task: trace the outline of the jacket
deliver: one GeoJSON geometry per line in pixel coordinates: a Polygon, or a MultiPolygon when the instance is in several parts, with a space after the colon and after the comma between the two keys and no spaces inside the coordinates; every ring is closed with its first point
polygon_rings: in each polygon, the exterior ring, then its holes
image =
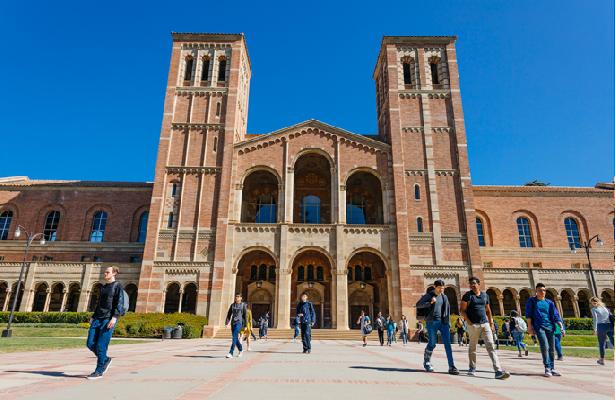
{"type": "MultiPolygon", "coordinates": [[[[247,307],[246,303],[243,302],[241,303],[242,307],[242,328],[246,326],[247,324],[247,307]]],[[[233,306],[234,303],[231,303],[228,310],[226,318],[226,323],[227,325],[231,323],[232,318],[233,306]]]]}
{"type": "MultiPolygon", "coordinates": [[[[542,316],[538,310],[537,305],[538,299],[534,296],[529,298],[526,305],[526,318],[531,318],[532,326],[535,331],[539,330],[542,325],[542,316]]],[[[555,326],[558,322],[562,322],[560,315],[556,307],[554,302],[550,300],[545,298],[549,305],[549,322],[555,326]]]]}
{"type": "MultiPolygon", "coordinates": [[[[417,309],[423,309],[427,308],[430,310],[426,316],[426,321],[433,321],[434,319],[433,313],[435,304],[431,304],[431,299],[436,296],[435,291],[433,290],[427,293],[421,297],[416,306],[417,309]]],[[[443,293],[441,294],[443,302],[441,313],[441,322],[449,324],[450,312],[450,304],[446,295],[443,293]]]]}
{"type": "Polygon", "coordinates": [[[92,318],[101,319],[118,318],[121,314],[120,309],[119,311],[121,293],[123,293],[123,289],[121,285],[118,281],[114,281],[114,282],[101,285],[98,303],[94,312],[92,318]]]}
{"type": "Polygon", "coordinates": [[[303,302],[300,301],[296,308],[296,314],[303,314],[301,321],[302,323],[313,324],[316,322],[316,316],[313,304],[309,301],[303,302]]]}

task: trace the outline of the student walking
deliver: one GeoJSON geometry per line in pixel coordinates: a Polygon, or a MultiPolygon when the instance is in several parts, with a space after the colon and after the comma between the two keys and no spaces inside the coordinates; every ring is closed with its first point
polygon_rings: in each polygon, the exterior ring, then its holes
{"type": "Polygon", "coordinates": [[[226,325],[227,327],[231,326],[232,342],[229,352],[225,358],[232,358],[234,353],[235,347],[237,347],[238,352],[238,357],[241,357],[243,350],[240,338],[240,333],[247,324],[247,305],[242,300],[242,294],[236,293],[234,302],[229,307],[226,318],[226,325]]]}
{"type": "Polygon", "coordinates": [[[522,358],[522,350],[524,351],[526,358],[529,354],[526,344],[524,342],[524,337],[527,330],[527,325],[525,321],[518,315],[517,311],[513,310],[510,314],[511,318],[510,322],[510,326],[511,334],[518,350],[518,356],[522,358]]]}
{"type": "Polygon", "coordinates": [[[599,356],[600,357],[597,361],[597,364],[604,365],[604,359],[607,336],[612,346],[615,345],[614,336],[613,314],[608,310],[603,302],[597,297],[593,297],[589,300],[592,307],[592,315],[594,334],[598,336],[599,356]]]}
{"type": "Polygon", "coordinates": [[[489,302],[489,297],[485,292],[480,290],[480,280],[472,276],[469,280],[471,290],[465,293],[462,298],[460,311],[465,320],[468,321],[467,326],[469,341],[468,351],[469,357],[469,366],[468,375],[475,376],[476,372],[476,350],[479,339],[482,338],[492,363],[496,379],[506,379],[510,377],[510,374],[502,369],[497,352],[494,346],[492,329],[494,324],[489,302]]]}
{"type": "Polygon", "coordinates": [[[557,360],[559,361],[563,361],[564,357],[563,355],[561,343],[563,334],[563,329],[557,324],[556,323],[555,328],[554,335],[555,349],[557,356],[557,360]]]}
{"type": "Polygon", "coordinates": [[[408,343],[409,337],[408,339],[409,331],[409,323],[405,315],[402,315],[401,319],[398,325],[400,330],[400,335],[402,339],[402,342],[404,346],[408,343]]]}
{"type": "Polygon", "coordinates": [[[370,317],[366,315],[364,311],[361,311],[361,314],[357,322],[357,323],[360,327],[362,336],[363,347],[367,347],[367,336],[371,333],[372,329],[370,317]]]}
{"type": "Polygon", "coordinates": [[[423,338],[425,329],[424,324],[422,321],[418,321],[417,326],[417,339],[419,344],[422,343],[423,338]]]}
{"type": "Polygon", "coordinates": [[[395,324],[393,320],[390,315],[388,315],[386,321],[385,325],[387,332],[387,345],[391,347],[394,338],[395,332],[395,324]]]}
{"type": "Polygon", "coordinates": [[[108,347],[115,327],[119,317],[124,315],[126,311],[126,300],[123,288],[120,283],[116,281],[116,277],[119,272],[117,267],[113,266],[105,268],[104,275],[105,284],[101,286],[98,299],[98,303],[90,320],[90,326],[86,343],[89,350],[93,352],[97,358],[97,364],[94,372],[87,376],[87,379],[93,380],[102,378],[104,373],[108,370],[113,358],[107,356],[108,347]]]}
{"type": "Polygon", "coordinates": [[[442,342],[445,348],[449,368],[448,373],[452,375],[459,375],[459,372],[454,363],[450,339],[450,304],[448,299],[444,292],[444,281],[437,279],[434,283],[434,289],[429,291],[423,295],[416,305],[417,309],[428,309],[426,319],[428,334],[428,343],[424,352],[424,369],[428,372],[433,372],[434,369],[431,363],[431,357],[436,346],[438,337],[438,332],[440,332],[442,342]]]}
{"type": "Polygon", "coordinates": [[[294,331],[293,342],[296,342],[296,340],[300,333],[300,327],[301,323],[300,318],[299,316],[296,316],[293,320],[294,331]]]}
{"type": "Polygon", "coordinates": [[[244,340],[246,341],[246,351],[250,351],[250,342],[251,336],[254,337],[253,330],[253,322],[251,309],[248,307],[247,309],[246,324],[243,328],[241,332],[245,336],[244,340]]]}
{"type": "Polygon", "coordinates": [[[457,341],[459,346],[463,346],[465,334],[467,329],[465,320],[460,316],[461,317],[458,317],[455,324],[457,335],[457,341]]]}
{"type": "MultiPolygon", "coordinates": [[[[543,363],[545,370],[544,377],[561,376],[561,374],[555,370],[554,364],[555,352],[555,339],[554,334],[556,325],[559,325],[562,330],[563,324],[554,302],[546,298],[546,286],[539,282],[536,286],[536,295],[527,300],[526,309],[526,314],[528,329],[528,333],[537,337],[540,347],[543,363]]],[[[564,330],[561,334],[565,335],[564,330]]]]}
{"type": "Polygon", "coordinates": [[[374,323],[378,333],[378,336],[381,347],[382,346],[384,345],[384,338],[385,322],[386,322],[381,312],[379,312],[376,318],[374,323]]]}
{"type": "Polygon", "coordinates": [[[265,340],[268,340],[267,333],[268,335],[269,314],[268,311],[266,314],[262,315],[259,319],[259,339],[265,338],[265,340]]]}
{"type": "Polygon", "coordinates": [[[313,304],[308,301],[308,297],[306,293],[301,294],[301,300],[298,304],[296,308],[296,315],[300,317],[301,335],[303,347],[303,353],[311,354],[311,329],[316,321],[316,316],[313,304]]]}

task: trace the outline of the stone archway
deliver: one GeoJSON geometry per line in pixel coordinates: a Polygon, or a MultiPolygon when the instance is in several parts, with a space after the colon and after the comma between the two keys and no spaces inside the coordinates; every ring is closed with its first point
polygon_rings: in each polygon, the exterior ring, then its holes
{"type": "Polygon", "coordinates": [[[458,296],[457,292],[455,288],[451,286],[449,286],[445,288],[444,293],[447,297],[449,301],[450,305],[450,310],[451,314],[458,315],[459,315],[459,307],[458,296]]]}
{"type": "Polygon", "coordinates": [[[275,297],[277,281],[277,264],[273,256],[264,250],[256,249],[244,253],[239,260],[236,271],[235,282],[235,293],[241,293],[244,301],[251,307],[254,320],[258,320],[262,316],[269,312],[269,318],[270,326],[274,326],[274,318],[276,318],[275,308],[276,306],[275,297]]]}
{"type": "Polygon", "coordinates": [[[579,317],[584,318],[591,318],[591,309],[589,301],[590,298],[589,291],[584,289],[578,291],[577,297],[578,296],[579,317]]]}
{"type": "Polygon", "coordinates": [[[376,253],[366,250],[355,253],[349,260],[347,265],[349,309],[350,327],[353,328],[362,308],[368,306],[365,312],[369,311],[369,315],[372,319],[381,311],[383,315],[392,314],[392,310],[390,310],[389,297],[388,277],[384,260],[376,253]],[[365,291],[370,301],[368,304],[351,304],[350,297],[359,290],[365,291]]]}
{"type": "Polygon", "coordinates": [[[561,297],[562,317],[569,318],[575,317],[574,295],[571,291],[567,290],[562,290],[561,297]]]}
{"type": "Polygon", "coordinates": [[[190,282],[185,285],[183,291],[181,302],[181,312],[193,314],[196,314],[197,295],[198,289],[197,291],[197,286],[194,282],[190,282]]]}
{"type": "Polygon", "coordinates": [[[48,311],[53,312],[58,312],[63,311],[62,308],[65,288],[63,283],[59,282],[52,285],[49,302],[48,311]]]}
{"type": "Polygon", "coordinates": [[[316,250],[305,250],[297,255],[293,260],[291,276],[291,299],[296,300],[290,306],[291,308],[290,313],[291,319],[295,317],[296,313],[296,306],[302,293],[307,292],[311,294],[318,294],[318,304],[311,300],[314,304],[317,318],[314,328],[333,328],[332,313],[332,295],[333,283],[332,266],[327,256],[316,250]]]}
{"type": "Polygon", "coordinates": [[[527,303],[527,302],[531,296],[530,294],[530,290],[528,289],[521,289],[519,293],[519,299],[521,315],[524,315],[527,303]]]}
{"type": "Polygon", "coordinates": [[[615,308],[615,296],[612,291],[606,290],[605,289],[602,293],[602,300],[607,308],[612,312],[615,308]]]}
{"type": "Polygon", "coordinates": [[[492,314],[492,315],[497,316],[501,316],[502,312],[500,306],[500,301],[498,292],[494,289],[493,288],[489,288],[486,292],[489,297],[490,306],[492,314]]]}
{"type": "Polygon", "coordinates": [[[133,312],[135,311],[136,307],[138,292],[138,288],[136,284],[132,283],[126,285],[125,290],[128,295],[129,299],[129,307],[128,311],[133,312]]]}
{"type": "Polygon", "coordinates": [[[178,282],[172,282],[167,285],[165,292],[164,309],[164,313],[174,313],[179,312],[180,306],[180,295],[181,287],[178,282]]]}
{"type": "Polygon", "coordinates": [[[81,292],[81,288],[80,283],[74,282],[69,285],[69,287],[66,304],[65,311],[72,312],[76,312],[78,308],[79,299],[81,292]]]}
{"type": "Polygon", "coordinates": [[[350,329],[360,329],[360,327],[357,323],[362,311],[372,319],[374,316],[374,288],[371,284],[363,282],[351,282],[348,286],[349,326],[350,329]]]}
{"type": "Polygon", "coordinates": [[[329,161],[323,154],[309,152],[299,156],[294,165],[294,175],[293,218],[293,223],[327,224],[333,222],[331,172],[332,166],[329,161]]]}
{"type": "Polygon", "coordinates": [[[6,305],[8,298],[8,283],[3,281],[1,282],[0,283],[0,310],[3,311],[6,309],[6,305]]]}
{"type": "Polygon", "coordinates": [[[517,310],[516,302],[515,301],[515,294],[512,289],[507,288],[503,290],[502,294],[502,298],[504,310],[504,315],[509,315],[511,311],[516,310],[517,310]]]}
{"type": "Polygon", "coordinates": [[[32,307],[32,311],[37,312],[41,312],[45,311],[47,297],[48,291],[49,293],[49,288],[46,282],[42,282],[35,285],[35,287],[32,307]]]}

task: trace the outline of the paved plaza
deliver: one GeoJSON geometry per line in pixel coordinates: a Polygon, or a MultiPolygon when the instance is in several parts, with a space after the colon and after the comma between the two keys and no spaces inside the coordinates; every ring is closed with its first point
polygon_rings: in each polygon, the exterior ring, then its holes
{"type": "Polygon", "coordinates": [[[205,339],[201,340],[175,340],[138,344],[117,345],[110,348],[113,364],[103,379],[92,382],[83,378],[93,370],[95,359],[86,349],[0,354],[0,398],[41,399],[201,399],[205,398],[234,399],[253,397],[272,399],[360,399],[377,398],[400,399],[559,399],[588,399],[597,400],[613,398],[613,361],[602,367],[597,366],[594,359],[568,358],[557,366],[564,376],[560,378],[544,378],[538,353],[519,360],[513,352],[500,352],[502,364],[514,375],[506,381],[494,381],[485,349],[479,349],[479,373],[477,377],[464,376],[467,360],[467,348],[454,347],[457,366],[462,370],[462,376],[451,376],[445,373],[446,365],[443,349],[439,346],[434,355],[435,373],[424,373],[421,368],[423,345],[413,343],[406,346],[381,347],[373,343],[363,349],[358,341],[314,341],[312,354],[302,355],[300,343],[279,340],[259,341],[241,358],[225,359],[230,343],[226,340],[205,339]]]}

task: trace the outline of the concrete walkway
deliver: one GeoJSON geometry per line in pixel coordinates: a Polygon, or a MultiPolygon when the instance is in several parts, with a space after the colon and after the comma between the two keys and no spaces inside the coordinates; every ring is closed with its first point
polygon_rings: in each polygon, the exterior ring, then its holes
{"type": "Polygon", "coordinates": [[[446,361],[442,347],[438,346],[434,355],[435,374],[421,371],[423,345],[413,343],[406,346],[381,347],[372,343],[363,349],[358,342],[342,341],[314,341],[311,355],[301,354],[301,344],[282,341],[257,342],[242,358],[225,359],[229,345],[228,340],[185,340],[111,346],[110,354],[115,360],[103,379],[92,382],[83,378],[93,370],[94,358],[86,349],[0,354],[0,398],[47,399],[201,399],[205,398],[226,399],[341,399],[523,399],[592,400],[613,399],[613,361],[601,368],[593,359],[568,358],[557,366],[564,377],[544,378],[539,353],[519,359],[514,352],[500,351],[501,363],[514,375],[507,381],[494,381],[485,349],[479,349],[479,373],[476,378],[462,375],[467,366],[467,348],[454,347],[457,366],[463,371],[461,376],[446,375],[446,361]]]}

